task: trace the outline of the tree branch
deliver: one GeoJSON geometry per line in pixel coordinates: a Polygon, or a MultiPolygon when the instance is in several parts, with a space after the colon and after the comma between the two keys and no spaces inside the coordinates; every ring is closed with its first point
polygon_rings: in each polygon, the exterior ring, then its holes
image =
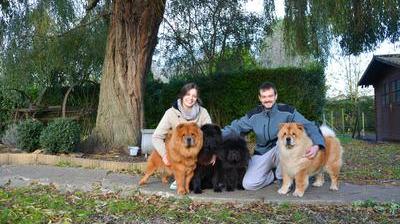
{"type": "Polygon", "coordinates": [[[96,7],[99,1],[100,0],[88,0],[88,5],[86,7],[86,11],[89,11],[96,7]]]}
{"type": "Polygon", "coordinates": [[[178,33],[169,21],[165,18],[164,19],[164,20],[168,26],[172,29],[173,33],[174,33],[177,40],[185,50],[189,53],[190,53],[193,63],[197,65],[199,68],[202,74],[205,75],[205,74],[202,67],[201,66],[198,62],[193,54],[193,52],[190,48],[190,44],[186,42],[182,39],[178,33]]]}
{"type": "Polygon", "coordinates": [[[82,28],[92,24],[100,20],[101,19],[105,18],[107,16],[111,15],[111,12],[107,11],[102,11],[104,12],[99,13],[94,19],[85,23],[82,22],[86,19],[84,18],[82,19],[80,23],[76,26],[62,33],[57,35],[57,37],[61,37],[70,33],[80,28],[82,28]]]}

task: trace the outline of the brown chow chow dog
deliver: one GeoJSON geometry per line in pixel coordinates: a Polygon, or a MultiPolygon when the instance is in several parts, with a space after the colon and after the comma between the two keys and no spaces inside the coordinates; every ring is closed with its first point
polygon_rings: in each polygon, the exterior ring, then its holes
{"type": "Polygon", "coordinates": [[[182,123],[180,124],[168,134],[165,142],[167,157],[170,163],[168,167],[163,162],[161,157],[157,151],[154,149],[147,161],[147,166],[144,177],[140,180],[139,185],[145,184],[150,176],[158,169],[164,169],[165,171],[162,180],[163,183],[167,183],[168,177],[173,174],[177,184],[177,194],[185,194],[189,192],[189,185],[194,173],[194,169],[196,168],[197,156],[203,144],[203,134],[197,124],[192,122],[190,123],[182,123]]]}
{"type": "Polygon", "coordinates": [[[316,175],[316,179],[312,186],[319,187],[323,185],[324,181],[323,171],[327,171],[331,180],[330,190],[338,190],[338,179],[340,170],[342,163],[342,148],[339,141],[336,137],[334,132],[326,126],[319,127],[322,133],[325,141],[326,148],[318,151],[315,157],[311,159],[305,158],[306,150],[313,145],[311,140],[306,133],[303,125],[298,123],[281,123],[278,135],[278,142],[280,158],[280,164],[282,172],[283,181],[282,186],[278,191],[279,194],[287,194],[294,179],[296,188],[293,194],[295,196],[302,197],[308,186],[309,177],[316,175]]]}

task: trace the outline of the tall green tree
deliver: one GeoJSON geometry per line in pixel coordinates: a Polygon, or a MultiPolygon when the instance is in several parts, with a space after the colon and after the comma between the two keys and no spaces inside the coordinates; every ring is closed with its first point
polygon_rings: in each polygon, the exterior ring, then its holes
{"type": "Polygon", "coordinates": [[[263,21],[260,16],[250,13],[244,12],[244,6],[245,0],[177,0],[168,2],[160,35],[160,45],[158,45],[159,54],[158,58],[165,63],[164,68],[171,75],[187,74],[202,75],[206,75],[218,71],[226,71],[232,68],[236,69],[244,66],[248,62],[247,58],[251,49],[261,38],[263,33],[263,21]]]}

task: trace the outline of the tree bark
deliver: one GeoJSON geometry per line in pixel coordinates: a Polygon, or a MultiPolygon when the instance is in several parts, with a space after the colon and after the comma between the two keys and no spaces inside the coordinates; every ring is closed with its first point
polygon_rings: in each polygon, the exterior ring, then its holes
{"type": "Polygon", "coordinates": [[[104,145],[110,147],[116,147],[130,145],[138,145],[140,140],[140,129],[143,128],[144,120],[143,104],[146,78],[147,74],[150,70],[152,56],[157,42],[157,35],[160,24],[163,18],[166,0],[122,0],[124,1],[114,0],[112,4],[112,18],[109,30],[106,52],[100,89],[100,94],[96,125],[92,135],[104,145]]]}

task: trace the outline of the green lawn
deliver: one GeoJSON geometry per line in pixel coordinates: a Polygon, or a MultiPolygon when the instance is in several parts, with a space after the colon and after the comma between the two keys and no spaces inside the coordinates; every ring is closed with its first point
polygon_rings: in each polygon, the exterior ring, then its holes
{"type": "Polygon", "coordinates": [[[340,139],[344,148],[344,152],[343,156],[344,160],[341,177],[343,181],[362,184],[385,184],[400,185],[400,144],[392,143],[372,143],[358,140],[340,139]]]}
{"type": "Polygon", "coordinates": [[[189,199],[167,199],[156,196],[147,196],[134,192],[129,196],[122,196],[117,193],[107,194],[78,192],[62,194],[53,187],[33,185],[26,188],[11,189],[7,188],[0,188],[0,223],[121,223],[125,222],[132,223],[367,223],[400,223],[399,211],[400,205],[395,203],[385,204],[378,204],[372,201],[358,202],[351,205],[327,205],[323,206],[317,205],[309,206],[286,204],[276,205],[254,204],[245,205],[223,204],[215,204],[194,202],[189,199]]]}

